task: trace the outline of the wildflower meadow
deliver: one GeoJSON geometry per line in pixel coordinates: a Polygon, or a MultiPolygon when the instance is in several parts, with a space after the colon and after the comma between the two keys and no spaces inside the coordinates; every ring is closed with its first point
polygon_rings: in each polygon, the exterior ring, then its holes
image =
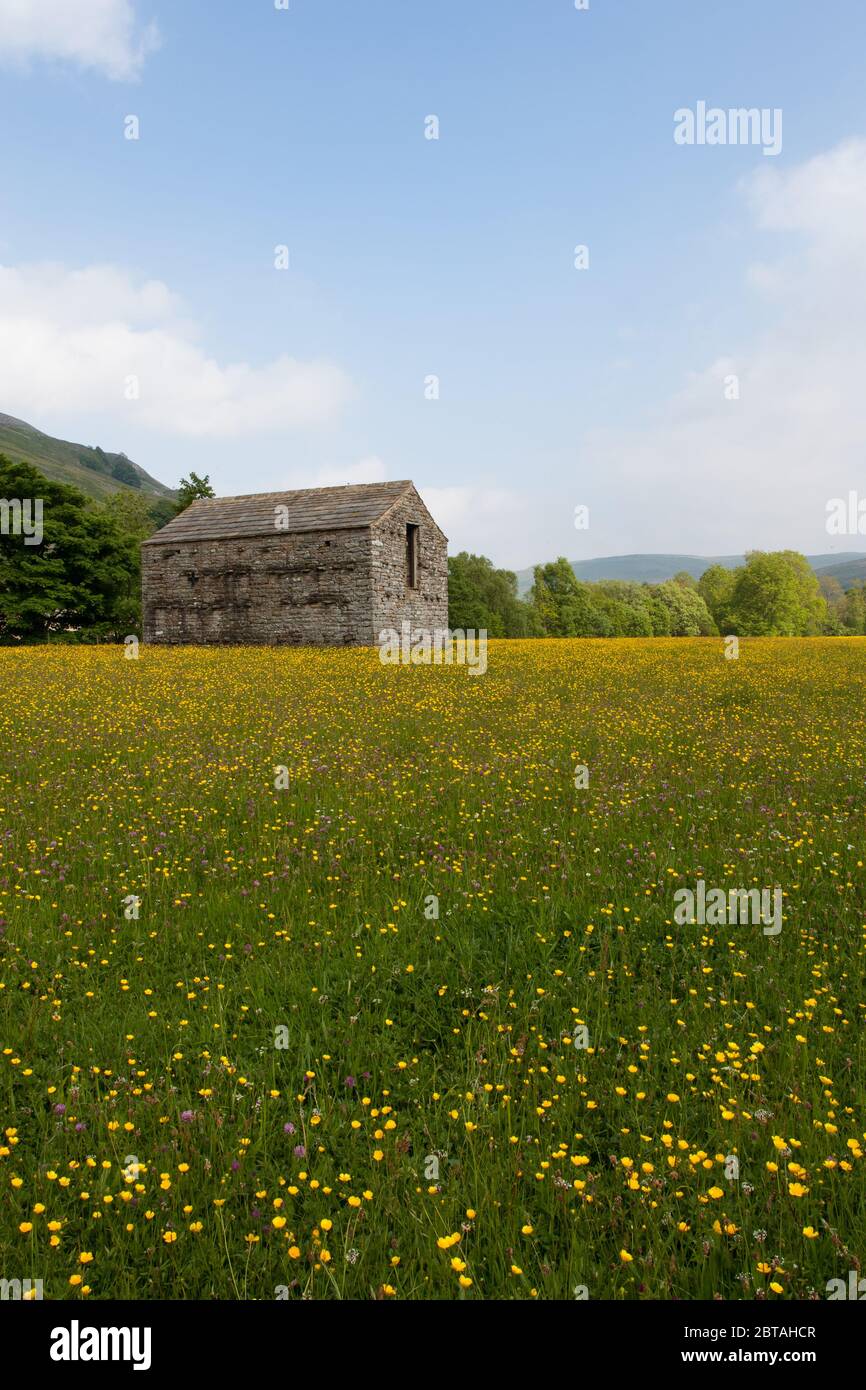
{"type": "Polygon", "coordinates": [[[29,647],[0,652],[0,1272],[42,1282],[46,1299],[820,1299],[866,1257],[864,1050],[866,638],[742,640],[733,660],[722,639],[491,641],[483,675],[458,666],[383,664],[372,649],[29,647]],[[778,928],[726,914],[727,892],[779,894],[778,928]]]}

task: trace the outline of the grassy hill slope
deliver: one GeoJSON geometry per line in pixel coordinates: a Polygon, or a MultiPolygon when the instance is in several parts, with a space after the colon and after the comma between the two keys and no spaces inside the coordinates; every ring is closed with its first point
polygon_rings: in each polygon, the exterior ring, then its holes
{"type": "Polygon", "coordinates": [[[866,581],[866,556],[861,555],[856,557],[847,558],[843,556],[834,557],[834,563],[820,566],[817,571],[821,577],[834,577],[845,591],[855,584],[866,581]]]}
{"type": "Polygon", "coordinates": [[[29,462],[52,480],[74,486],[87,495],[100,500],[117,491],[137,491],[150,498],[172,500],[176,494],[122,454],[109,453],[100,449],[54,438],[15,417],[0,413],[0,452],[15,460],[29,462]]]}

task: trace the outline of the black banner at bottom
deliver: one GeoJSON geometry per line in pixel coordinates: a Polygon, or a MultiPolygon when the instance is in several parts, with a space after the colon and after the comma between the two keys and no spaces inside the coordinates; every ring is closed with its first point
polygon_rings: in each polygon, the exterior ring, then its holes
{"type": "Polygon", "coordinates": [[[26,1300],[0,1302],[0,1366],[7,1372],[12,1361],[59,1383],[71,1375],[99,1372],[163,1375],[167,1372],[283,1374],[305,1347],[331,1374],[344,1355],[348,1372],[356,1374],[373,1337],[417,1334],[445,1354],[448,1347],[465,1364],[466,1340],[483,1336],[485,1377],[490,1376],[492,1362],[533,1346],[566,1353],[574,1337],[581,1338],[581,1355],[590,1353],[611,1372],[690,1370],[699,1377],[707,1367],[759,1367],[769,1372],[798,1366],[823,1375],[856,1364],[866,1314],[843,1304],[862,1301],[858,1297],[806,1302],[574,1302],[490,1303],[389,1303],[376,1310],[369,1303],[307,1302],[303,1308],[283,1302],[68,1303],[26,1300]]]}

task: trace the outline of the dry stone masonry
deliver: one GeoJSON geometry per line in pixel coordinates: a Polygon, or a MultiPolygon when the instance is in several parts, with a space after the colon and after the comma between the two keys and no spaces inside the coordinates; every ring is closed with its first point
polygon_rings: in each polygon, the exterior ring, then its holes
{"type": "Polygon", "coordinates": [[[145,642],[182,644],[329,645],[369,645],[378,642],[380,631],[410,622],[412,627],[433,630],[447,628],[447,541],[410,481],[198,500],[142,544],[142,581],[145,642]]]}

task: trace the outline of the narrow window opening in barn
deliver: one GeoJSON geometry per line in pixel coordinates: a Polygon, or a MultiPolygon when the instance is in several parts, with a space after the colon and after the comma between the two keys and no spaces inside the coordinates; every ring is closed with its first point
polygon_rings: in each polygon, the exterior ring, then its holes
{"type": "Polygon", "coordinates": [[[406,524],[406,579],[407,587],[413,590],[418,588],[418,552],[420,527],[416,524],[406,524]]]}

